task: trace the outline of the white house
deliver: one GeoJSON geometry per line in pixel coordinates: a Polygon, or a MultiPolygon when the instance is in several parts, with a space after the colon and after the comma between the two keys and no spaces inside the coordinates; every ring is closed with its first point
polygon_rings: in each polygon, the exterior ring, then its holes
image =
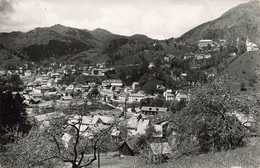
{"type": "Polygon", "coordinates": [[[167,90],[163,92],[163,96],[165,97],[166,101],[171,101],[175,99],[175,98],[174,94],[173,94],[171,89],[167,89],[167,90]]]}
{"type": "Polygon", "coordinates": [[[213,41],[209,39],[201,39],[203,40],[199,40],[198,43],[198,47],[201,48],[211,46],[212,48],[213,44],[213,41]]]}
{"type": "Polygon", "coordinates": [[[128,98],[129,101],[135,102],[139,102],[146,97],[145,96],[145,95],[141,93],[131,93],[128,98]]]}
{"type": "Polygon", "coordinates": [[[188,95],[180,91],[176,91],[176,100],[179,101],[184,101],[188,100],[188,95]]]}
{"type": "Polygon", "coordinates": [[[255,43],[251,42],[250,41],[247,37],[246,44],[247,51],[254,51],[259,50],[259,48],[255,43]]]}
{"type": "Polygon", "coordinates": [[[151,62],[148,67],[150,69],[152,69],[156,67],[154,64],[154,63],[151,62]]]}

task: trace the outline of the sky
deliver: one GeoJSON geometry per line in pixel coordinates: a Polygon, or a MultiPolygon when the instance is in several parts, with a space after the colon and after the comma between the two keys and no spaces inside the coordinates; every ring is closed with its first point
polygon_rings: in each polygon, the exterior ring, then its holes
{"type": "Polygon", "coordinates": [[[0,0],[0,32],[22,31],[26,32],[37,27],[48,27],[57,24],[83,29],[93,30],[97,28],[105,29],[116,34],[125,35],[144,34],[152,38],[159,39],[167,39],[173,37],[178,37],[189,30],[203,23],[217,18],[223,14],[223,13],[239,4],[248,2],[250,0],[0,0]]]}

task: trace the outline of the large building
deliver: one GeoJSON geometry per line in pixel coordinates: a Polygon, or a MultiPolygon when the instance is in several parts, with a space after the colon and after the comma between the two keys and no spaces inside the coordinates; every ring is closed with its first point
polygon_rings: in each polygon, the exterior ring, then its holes
{"type": "Polygon", "coordinates": [[[202,48],[210,46],[212,47],[213,45],[213,41],[208,39],[206,39],[202,40],[204,39],[198,41],[198,47],[201,48],[202,48]]]}
{"type": "Polygon", "coordinates": [[[167,108],[163,107],[157,107],[143,106],[141,109],[142,114],[147,116],[152,115],[154,115],[163,114],[167,112],[167,108]]]}

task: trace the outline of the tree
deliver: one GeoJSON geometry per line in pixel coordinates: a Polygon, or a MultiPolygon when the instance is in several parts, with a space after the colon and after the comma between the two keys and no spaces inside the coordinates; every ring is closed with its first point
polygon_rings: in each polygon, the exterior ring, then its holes
{"type": "Polygon", "coordinates": [[[241,115],[247,117],[252,115],[255,120],[259,111],[258,106],[259,100],[254,97],[234,94],[231,89],[232,85],[227,77],[222,77],[213,82],[204,86],[195,88],[191,93],[191,99],[183,110],[174,114],[172,118],[172,131],[176,133],[175,138],[177,149],[180,155],[197,154],[212,151],[217,151],[237,148],[245,144],[244,138],[253,130],[253,121],[249,121],[244,122],[238,119],[237,115],[241,115]],[[248,123],[252,124],[248,127],[248,123]]]}
{"type": "Polygon", "coordinates": [[[25,108],[26,105],[23,102],[24,99],[23,99],[19,93],[18,93],[13,97],[12,93],[9,91],[5,92],[0,92],[0,113],[1,117],[0,124],[0,132],[2,133],[6,133],[10,131],[13,131],[13,129],[17,129],[18,132],[27,133],[28,133],[31,127],[29,120],[27,118],[27,114],[25,108]]]}
{"type": "Polygon", "coordinates": [[[8,151],[6,152],[6,156],[3,163],[4,165],[8,165],[11,167],[52,167],[66,163],[70,163],[72,168],[77,168],[86,167],[93,163],[97,158],[97,154],[98,150],[105,150],[105,146],[102,146],[105,141],[107,141],[110,136],[112,125],[106,128],[95,131],[89,127],[85,126],[82,119],[83,115],[74,122],[68,122],[62,119],[50,120],[50,126],[45,128],[41,130],[35,128],[26,136],[21,138],[14,143],[7,146],[8,151]],[[62,138],[66,133],[68,138],[62,138]]]}
{"type": "Polygon", "coordinates": [[[23,85],[23,81],[20,79],[19,75],[15,74],[13,75],[11,75],[10,79],[10,83],[11,83],[15,86],[23,85]]]}
{"type": "Polygon", "coordinates": [[[164,98],[160,98],[159,97],[155,98],[146,98],[141,100],[140,105],[141,106],[149,106],[158,107],[162,107],[165,103],[166,102],[164,98]]]}

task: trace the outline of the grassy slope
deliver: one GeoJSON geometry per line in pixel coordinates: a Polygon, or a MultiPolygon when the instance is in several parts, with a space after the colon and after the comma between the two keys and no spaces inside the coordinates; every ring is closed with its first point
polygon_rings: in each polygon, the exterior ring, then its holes
{"type": "Polygon", "coordinates": [[[203,154],[195,157],[187,157],[175,160],[172,160],[171,162],[159,165],[156,165],[152,166],[150,165],[145,167],[154,168],[168,168],[172,167],[177,168],[211,168],[209,167],[216,168],[229,168],[233,167],[254,168],[260,168],[260,138],[252,138],[250,143],[247,147],[241,148],[235,150],[216,153],[203,154]]]}
{"type": "Polygon", "coordinates": [[[239,84],[235,87],[236,89],[234,90],[239,90],[240,88],[240,82],[241,84],[243,81],[246,85],[246,88],[249,89],[245,92],[249,93],[258,92],[260,91],[259,79],[260,75],[260,67],[258,71],[256,66],[260,66],[260,51],[255,51],[251,52],[247,52],[242,55],[228,66],[228,72],[233,81],[238,82],[239,82],[239,84]],[[253,78],[256,75],[258,75],[258,83],[254,83],[254,87],[250,87],[249,84],[249,79],[253,78]]]}
{"type": "MultiPolygon", "coordinates": [[[[141,167],[146,168],[229,168],[233,167],[252,168],[260,168],[260,138],[251,138],[251,143],[247,147],[241,148],[235,149],[237,150],[226,151],[215,153],[203,154],[198,156],[192,157],[185,157],[178,159],[173,159],[167,163],[156,165],[146,165],[141,167]]],[[[138,164],[138,156],[120,158],[116,157],[111,157],[116,153],[110,153],[106,156],[101,153],[101,168],[129,168],[140,167],[138,164]]],[[[97,161],[93,162],[93,167],[97,167],[97,161]]]]}

